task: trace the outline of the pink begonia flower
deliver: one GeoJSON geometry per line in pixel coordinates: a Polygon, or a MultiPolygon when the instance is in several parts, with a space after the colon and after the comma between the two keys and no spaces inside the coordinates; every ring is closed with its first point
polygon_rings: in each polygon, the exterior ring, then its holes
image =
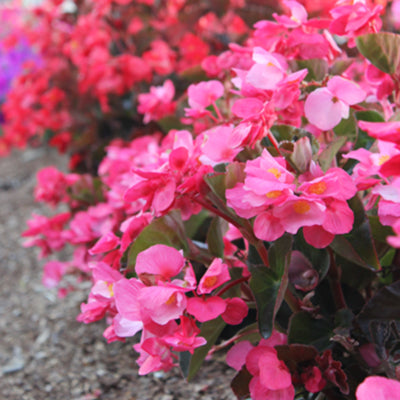
{"type": "Polygon", "coordinates": [[[142,329],[143,327],[142,317],[140,304],[138,298],[140,291],[146,286],[141,282],[134,278],[130,279],[122,279],[115,283],[114,288],[115,303],[119,314],[117,316],[114,322],[115,330],[116,334],[121,337],[127,337],[132,336],[142,329]]]}
{"type": "Polygon", "coordinates": [[[357,191],[357,189],[351,177],[341,168],[331,168],[322,176],[306,182],[299,186],[298,190],[309,197],[320,198],[332,197],[338,200],[345,200],[349,199],[355,195],[357,191]]]}
{"type": "Polygon", "coordinates": [[[365,131],[372,137],[380,140],[394,143],[400,145],[400,121],[382,122],[373,122],[359,121],[358,125],[361,129],[365,131]]]}
{"type": "Polygon", "coordinates": [[[285,77],[288,66],[286,62],[282,56],[278,54],[273,54],[260,47],[255,47],[253,51],[253,59],[255,63],[246,74],[246,82],[258,89],[267,90],[274,90],[280,81],[285,77]]]}
{"type": "Polygon", "coordinates": [[[139,113],[144,114],[143,122],[146,124],[153,120],[153,121],[157,121],[168,115],[175,113],[176,103],[172,101],[175,94],[175,90],[173,82],[170,80],[166,80],[162,86],[150,86],[150,93],[143,93],[138,95],[138,100],[139,104],[137,109],[139,113]]]}
{"type": "Polygon", "coordinates": [[[211,129],[204,131],[203,134],[206,141],[205,142],[202,148],[204,155],[216,163],[227,162],[231,162],[235,157],[243,148],[243,139],[245,138],[239,131],[234,129],[234,127],[230,125],[231,126],[217,126],[211,129]]]}
{"type": "Polygon", "coordinates": [[[139,291],[138,298],[142,314],[148,317],[157,324],[164,325],[171,321],[180,317],[183,313],[187,304],[187,299],[183,291],[172,287],[154,286],[146,286],[139,291]]]}
{"type": "Polygon", "coordinates": [[[119,244],[120,240],[113,232],[109,232],[104,235],[97,241],[95,245],[88,250],[89,254],[91,255],[108,252],[109,251],[115,249],[119,244]]]}
{"type": "Polygon", "coordinates": [[[250,341],[244,340],[233,345],[226,355],[226,364],[237,371],[240,371],[243,365],[245,365],[247,355],[250,350],[254,348],[250,341]]]}
{"type": "Polygon", "coordinates": [[[309,367],[306,371],[301,374],[301,379],[304,384],[305,388],[308,392],[314,393],[318,393],[319,392],[325,387],[326,383],[326,381],[322,376],[321,370],[318,367],[314,366],[313,367],[309,367]]]}
{"type": "Polygon", "coordinates": [[[400,219],[392,225],[393,231],[394,229],[395,237],[394,235],[390,236],[387,237],[387,241],[389,244],[390,245],[396,248],[400,248],[400,219]]]}
{"type": "Polygon", "coordinates": [[[382,175],[386,177],[395,176],[400,176],[400,154],[396,154],[385,162],[380,168],[379,171],[382,175]]]}
{"type": "Polygon", "coordinates": [[[260,239],[267,241],[273,241],[277,239],[282,236],[285,232],[285,226],[281,223],[281,219],[273,216],[271,212],[268,211],[258,214],[254,222],[254,231],[256,236],[260,239]]]}
{"type": "Polygon", "coordinates": [[[145,339],[140,343],[133,346],[135,350],[141,355],[137,360],[137,362],[140,366],[139,371],[138,370],[139,375],[145,375],[151,372],[162,370],[167,371],[175,366],[170,348],[170,346],[164,342],[161,338],[155,337],[150,337],[145,339]]]}
{"type": "Polygon", "coordinates": [[[136,260],[135,271],[139,278],[145,283],[153,276],[156,281],[160,280],[163,281],[169,280],[179,274],[185,264],[185,260],[181,252],[169,246],[158,244],[151,247],[139,253],[136,260]]]}
{"type": "Polygon", "coordinates": [[[180,324],[172,335],[164,336],[163,339],[167,344],[171,345],[174,351],[189,351],[192,355],[196,348],[204,345],[208,342],[205,338],[197,336],[200,332],[200,330],[197,326],[194,320],[182,315],[180,324]]]}
{"type": "Polygon", "coordinates": [[[294,388],[292,384],[290,373],[284,362],[278,359],[276,350],[272,347],[264,345],[259,345],[249,351],[246,357],[246,365],[247,369],[253,377],[250,382],[249,388],[252,399],[257,400],[294,400],[294,388]]]}
{"type": "Polygon", "coordinates": [[[69,263],[57,261],[48,261],[44,266],[42,282],[45,287],[49,288],[53,288],[57,286],[61,280],[63,276],[67,271],[69,266],[69,263]]]}
{"type": "Polygon", "coordinates": [[[312,201],[304,197],[291,196],[284,203],[273,208],[272,212],[273,216],[279,219],[286,232],[293,234],[296,234],[299,228],[305,226],[319,225],[323,223],[325,216],[326,207],[323,202],[316,200],[312,201]]]}
{"type": "Polygon", "coordinates": [[[206,111],[206,108],[211,105],[219,98],[224,94],[224,88],[223,84],[219,81],[215,80],[209,80],[211,81],[201,82],[197,84],[193,84],[188,87],[188,101],[190,108],[185,109],[186,115],[195,117],[202,114],[202,112],[206,111]]]}
{"type": "Polygon", "coordinates": [[[197,290],[197,294],[208,294],[212,292],[216,288],[220,286],[231,279],[229,272],[228,267],[225,263],[223,263],[221,259],[218,258],[213,260],[213,261],[208,268],[206,272],[202,277],[199,283],[197,290]]]}
{"type": "Polygon", "coordinates": [[[335,76],[327,83],[327,87],[317,89],[309,94],[305,102],[304,109],[305,115],[310,123],[322,130],[328,130],[334,128],[343,118],[347,119],[349,115],[349,106],[359,103],[365,99],[366,93],[355,83],[349,80],[335,76]]]}
{"type": "Polygon", "coordinates": [[[396,380],[384,377],[378,376],[369,376],[359,385],[356,391],[356,396],[357,400],[400,400],[400,382],[396,380]]]}
{"type": "Polygon", "coordinates": [[[335,235],[331,233],[326,231],[322,226],[315,225],[303,227],[303,234],[306,242],[310,244],[316,248],[324,248],[328,246],[334,239],[335,235]]]}
{"type": "Polygon", "coordinates": [[[329,29],[331,33],[341,36],[347,36],[349,39],[349,47],[355,47],[355,43],[354,38],[365,33],[375,33],[379,31],[382,25],[382,22],[379,16],[383,9],[382,5],[377,5],[371,10],[364,2],[358,1],[354,1],[354,4],[340,6],[332,9],[330,13],[333,19],[331,22],[329,29]]]}
{"type": "Polygon", "coordinates": [[[291,12],[291,16],[281,15],[274,13],[273,16],[278,23],[288,28],[295,28],[301,25],[307,21],[308,15],[306,10],[301,4],[296,1],[290,0],[284,0],[283,3],[291,12]]]}
{"type": "Polygon", "coordinates": [[[233,298],[229,298],[225,300],[226,306],[225,310],[221,316],[224,321],[228,324],[233,325],[237,325],[241,323],[248,313],[248,307],[245,301],[238,297],[233,298]]]}
{"type": "Polygon", "coordinates": [[[207,297],[209,298],[194,297],[187,299],[187,306],[186,311],[190,314],[194,316],[199,322],[205,322],[216,318],[224,312],[226,308],[226,301],[218,296],[207,297]]]}

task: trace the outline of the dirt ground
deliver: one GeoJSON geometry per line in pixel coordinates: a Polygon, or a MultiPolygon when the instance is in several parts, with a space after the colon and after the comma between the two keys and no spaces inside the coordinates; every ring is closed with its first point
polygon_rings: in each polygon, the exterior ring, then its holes
{"type": "Polygon", "coordinates": [[[9,158],[0,159],[0,400],[168,400],[198,399],[207,400],[222,400],[235,399],[229,385],[235,373],[223,363],[223,355],[217,360],[207,362],[197,377],[189,383],[184,381],[178,370],[163,374],[154,374],[142,377],[137,376],[136,355],[131,346],[134,342],[107,344],[101,336],[105,326],[101,323],[86,325],[76,322],[80,303],[86,300],[88,289],[73,293],[61,300],[57,298],[56,292],[44,288],[41,283],[41,263],[36,260],[36,253],[31,249],[23,249],[20,234],[26,227],[25,222],[33,212],[44,213],[44,209],[33,201],[32,193],[35,183],[35,172],[42,167],[54,164],[60,166],[63,162],[59,155],[43,149],[37,149],[16,153],[9,158]]]}

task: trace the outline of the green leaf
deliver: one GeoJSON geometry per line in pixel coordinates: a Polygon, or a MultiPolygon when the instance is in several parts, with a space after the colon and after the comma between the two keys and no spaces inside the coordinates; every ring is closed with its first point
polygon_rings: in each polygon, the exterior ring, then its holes
{"type": "Polygon", "coordinates": [[[181,367],[183,373],[187,380],[191,380],[199,370],[205,358],[213,345],[215,344],[226,324],[220,316],[214,320],[208,321],[202,324],[200,329],[201,329],[199,336],[203,337],[208,341],[205,345],[197,348],[194,352],[190,359],[188,355],[183,356],[181,367]]]}
{"type": "Polygon", "coordinates": [[[200,213],[192,215],[189,219],[183,222],[186,234],[191,239],[197,240],[201,240],[207,234],[201,235],[202,231],[207,232],[209,224],[210,217],[209,212],[203,209],[200,213]]]}
{"type": "Polygon", "coordinates": [[[328,64],[325,60],[317,58],[319,59],[296,60],[297,68],[298,70],[306,68],[308,70],[308,74],[305,79],[307,81],[311,81],[313,80],[318,81],[322,81],[326,75],[328,71],[328,64]]]}
{"type": "Polygon", "coordinates": [[[175,210],[162,217],[154,220],[146,227],[142,231],[130,247],[128,251],[128,261],[127,270],[134,271],[137,255],[141,252],[154,245],[158,244],[162,244],[173,247],[177,249],[183,249],[185,254],[188,252],[188,245],[184,228],[179,212],[175,210]]]}
{"type": "Polygon", "coordinates": [[[214,172],[216,173],[211,173],[203,177],[204,180],[215,195],[217,195],[221,200],[225,201],[225,179],[226,173],[214,172]]]}
{"type": "Polygon", "coordinates": [[[296,344],[294,343],[309,345],[316,347],[319,351],[323,351],[331,346],[330,338],[333,336],[333,326],[324,319],[314,319],[309,313],[302,311],[292,315],[289,325],[288,338],[288,344],[296,344]]]}
{"type": "Polygon", "coordinates": [[[249,269],[251,274],[251,278],[249,284],[256,300],[258,315],[258,323],[261,336],[267,339],[272,333],[274,326],[275,317],[282,303],[288,283],[288,268],[290,260],[290,256],[292,247],[292,237],[286,234],[272,244],[268,252],[270,267],[267,267],[258,263],[254,264],[249,261],[249,269]]]}
{"type": "Polygon", "coordinates": [[[382,32],[378,33],[370,33],[357,37],[356,41],[357,47],[361,54],[365,57],[375,66],[382,71],[389,74],[394,74],[397,70],[400,64],[400,54],[399,50],[400,46],[400,35],[387,32],[382,32]]]}
{"type": "Polygon", "coordinates": [[[386,243],[386,239],[388,235],[393,235],[393,229],[389,226],[385,226],[381,224],[378,216],[369,216],[368,218],[371,229],[372,235],[374,239],[375,240],[379,242],[386,243]]]}
{"type": "Polygon", "coordinates": [[[346,136],[341,136],[334,139],[320,154],[318,158],[319,163],[323,171],[326,171],[331,167],[332,163],[336,156],[339,151],[342,147],[347,141],[348,140],[346,136]]]}
{"type": "Polygon", "coordinates": [[[341,75],[346,69],[350,67],[351,63],[352,65],[354,61],[354,58],[349,58],[347,59],[335,61],[331,67],[330,66],[329,74],[332,75],[341,75]]]}
{"type": "Polygon", "coordinates": [[[349,234],[343,235],[337,235],[330,246],[335,252],[344,258],[356,264],[365,268],[378,270],[381,268],[375,247],[368,218],[366,216],[362,202],[357,195],[348,201],[350,207],[354,214],[354,224],[353,229],[349,234]]]}
{"type": "MultiPolygon", "coordinates": [[[[303,137],[309,137],[310,141],[313,153],[313,155],[317,153],[319,149],[319,145],[317,141],[314,136],[309,132],[303,129],[288,125],[273,125],[270,129],[275,138],[278,142],[287,141],[295,141],[303,137]]],[[[264,138],[264,143],[266,138],[264,138]]]]}
{"type": "Polygon", "coordinates": [[[184,125],[181,123],[180,119],[176,116],[167,116],[157,121],[159,126],[160,126],[164,133],[168,133],[169,131],[173,129],[177,129],[178,130],[183,129],[184,125]]]}
{"type": "Polygon", "coordinates": [[[207,240],[208,248],[211,254],[216,257],[223,258],[224,252],[224,245],[223,238],[224,234],[227,230],[228,227],[224,220],[219,217],[215,217],[212,221],[209,228],[207,235],[207,240]]]}

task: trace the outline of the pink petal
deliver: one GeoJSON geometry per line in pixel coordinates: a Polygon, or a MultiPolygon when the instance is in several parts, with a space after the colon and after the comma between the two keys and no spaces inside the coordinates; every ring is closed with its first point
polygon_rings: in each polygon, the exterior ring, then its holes
{"type": "Polygon", "coordinates": [[[177,249],[161,244],[154,245],[138,254],[136,261],[135,271],[140,278],[140,274],[149,274],[159,276],[166,280],[167,280],[177,275],[183,268],[185,261],[183,256],[177,249]]]}
{"type": "Polygon", "coordinates": [[[338,76],[335,76],[328,82],[327,87],[330,92],[339,99],[346,103],[347,105],[351,105],[356,104],[361,102],[366,98],[366,94],[362,88],[356,83],[338,76]]]}
{"type": "Polygon", "coordinates": [[[305,115],[309,121],[311,123],[322,130],[329,130],[336,126],[346,114],[346,109],[348,111],[348,106],[347,106],[339,100],[335,100],[333,95],[327,88],[320,88],[311,93],[307,98],[305,102],[304,109],[305,115]]]}
{"type": "Polygon", "coordinates": [[[226,308],[226,304],[224,300],[217,296],[213,296],[205,299],[198,297],[189,298],[187,302],[187,312],[192,315],[200,322],[205,322],[216,318],[224,312],[226,308]]]}
{"type": "Polygon", "coordinates": [[[253,349],[253,345],[249,341],[245,340],[237,343],[230,349],[226,355],[226,363],[232,368],[238,371],[242,368],[246,361],[246,357],[249,351],[253,349]]]}
{"type": "Polygon", "coordinates": [[[370,376],[365,379],[358,387],[356,392],[356,396],[357,400],[400,400],[400,382],[396,380],[391,379],[379,376],[370,376]]]}

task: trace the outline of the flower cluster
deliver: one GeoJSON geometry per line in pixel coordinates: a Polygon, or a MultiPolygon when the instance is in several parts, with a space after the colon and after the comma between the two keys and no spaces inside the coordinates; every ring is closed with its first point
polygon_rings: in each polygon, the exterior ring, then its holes
{"type": "Polygon", "coordinates": [[[50,130],[50,143],[62,151],[72,146],[70,165],[76,173],[64,173],[50,167],[39,172],[35,198],[56,208],[61,203],[69,209],[52,217],[34,216],[23,235],[29,238],[25,246],[40,246],[42,258],[69,246],[74,250],[72,260],[63,262],[51,259],[45,264],[43,281],[49,287],[58,286],[61,296],[74,289],[64,275],[93,281],[87,303],[83,303],[77,320],[87,323],[106,318],[106,341],[133,341],[141,375],[178,366],[191,379],[207,355],[228,347],[227,363],[238,372],[231,386],[238,398],[267,399],[324,398],[368,400],[368,386],[396,387],[396,382],[372,375],[396,376],[398,357],[398,314],[395,304],[400,296],[398,276],[400,251],[400,150],[399,129],[400,85],[399,34],[381,31],[391,19],[385,17],[385,1],[300,2],[289,0],[275,2],[276,10],[249,29],[240,15],[253,2],[234,1],[215,12],[207,10],[202,1],[105,1],[72,3],[75,8],[66,12],[57,5],[37,10],[38,18],[28,32],[49,67],[48,74],[32,73],[19,77],[5,104],[6,123],[4,141],[14,145],[50,130]],[[27,123],[22,125],[16,113],[25,114],[27,123]],[[95,159],[99,148],[105,151],[102,159],[95,159]],[[86,164],[85,174],[78,172],[86,164]]]}

